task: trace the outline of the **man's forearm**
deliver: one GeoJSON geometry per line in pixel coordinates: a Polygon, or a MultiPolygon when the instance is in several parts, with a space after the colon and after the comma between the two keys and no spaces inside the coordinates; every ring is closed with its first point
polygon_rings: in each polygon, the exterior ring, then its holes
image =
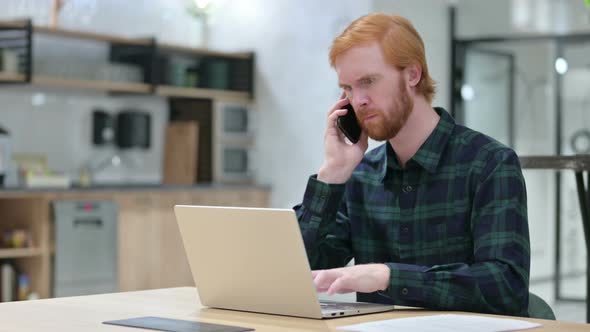
{"type": "Polygon", "coordinates": [[[382,294],[392,299],[397,304],[448,310],[471,311],[510,315],[527,316],[528,290],[528,276],[521,275],[510,268],[504,263],[498,261],[472,264],[451,264],[428,267],[407,264],[387,263],[391,270],[389,287],[382,294]]]}
{"type": "Polygon", "coordinates": [[[351,256],[349,226],[346,216],[339,211],[344,193],[344,185],[330,185],[320,182],[313,175],[309,180],[302,204],[295,207],[300,227],[311,266],[315,269],[344,266],[351,256]]]}

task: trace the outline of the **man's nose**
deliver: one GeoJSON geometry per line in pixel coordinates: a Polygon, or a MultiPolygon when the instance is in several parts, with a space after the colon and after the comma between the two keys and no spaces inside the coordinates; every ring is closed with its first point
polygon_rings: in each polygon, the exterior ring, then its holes
{"type": "Polygon", "coordinates": [[[359,110],[368,106],[369,103],[369,99],[367,95],[365,94],[355,94],[353,97],[352,104],[355,109],[359,109],[359,110]]]}

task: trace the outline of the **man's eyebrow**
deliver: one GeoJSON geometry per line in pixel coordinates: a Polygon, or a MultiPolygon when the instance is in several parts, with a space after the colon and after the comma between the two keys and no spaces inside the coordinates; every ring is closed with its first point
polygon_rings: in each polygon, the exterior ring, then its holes
{"type": "Polygon", "coordinates": [[[377,73],[371,73],[373,74],[368,74],[363,76],[356,80],[357,82],[362,81],[368,79],[373,79],[380,78],[384,75],[377,73]]]}
{"type": "MultiPolygon", "coordinates": [[[[374,73],[370,74],[364,75],[354,81],[359,82],[368,79],[375,79],[380,78],[384,75],[377,73],[374,73]]],[[[341,88],[345,88],[350,87],[349,85],[341,83],[339,83],[339,87],[341,88]]]]}

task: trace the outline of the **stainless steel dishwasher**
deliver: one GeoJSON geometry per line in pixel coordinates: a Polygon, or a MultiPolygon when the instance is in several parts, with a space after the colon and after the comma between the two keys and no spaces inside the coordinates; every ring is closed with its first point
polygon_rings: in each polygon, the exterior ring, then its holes
{"type": "Polygon", "coordinates": [[[54,201],[53,210],[55,237],[55,251],[53,269],[53,296],[58,297],[104,293],[117,291],[117,205],[111,201],[54,201]]]}

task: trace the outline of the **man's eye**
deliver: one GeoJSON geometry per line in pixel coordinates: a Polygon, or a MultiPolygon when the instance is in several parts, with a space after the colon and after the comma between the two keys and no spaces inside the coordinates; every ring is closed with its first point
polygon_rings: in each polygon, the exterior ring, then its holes
{"type": "Polygon", "coordinates": [[[368,79],[363,80],[363,85],[370,85],[375,82],[374,81],[374,80],[370,78],[368,79]]]}

